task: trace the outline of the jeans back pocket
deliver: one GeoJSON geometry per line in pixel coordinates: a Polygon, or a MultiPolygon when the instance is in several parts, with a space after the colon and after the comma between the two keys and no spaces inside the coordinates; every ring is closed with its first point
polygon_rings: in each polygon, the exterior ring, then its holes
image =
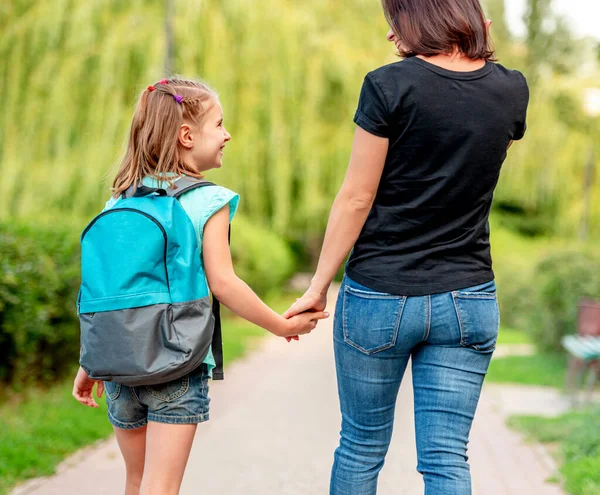
{"type": "Polygon", "coordinates": [[[456,291],[452,292],[453,301],[455,306],[461,334],[461,345],[465,347],[470,347],[479,351],[494,351],[498,336],[500,320],[499,315],[499,310],[496,293],[479,291],[472,292],[467,289],[463,291],[456,291]]]}
{"type": "Polygon", "coordinates": [[[119,397],[121,390],[122,385],[120,383],[112,382],[104,382],[106,396],[110,398],[110,399],[114,401],[119,397]]]}
{"type": "Polygon", "coordinates": [[[187,374],[181,378],[162,384],[150,386],[145,386],[146,391],[153,397],[158,400],[164,402],[171,402],[183,396],[188,391],[190,382],[190,375],[187,374]]]}
{"type": "Polygon", "coordinates": [[[351,346],[364,353],[370,355],[393,347],[396,343],[397,335],[403,308],[407,297],[364,290],[345,285],[343,299],[343,329],[344,341],[351,346]]]}

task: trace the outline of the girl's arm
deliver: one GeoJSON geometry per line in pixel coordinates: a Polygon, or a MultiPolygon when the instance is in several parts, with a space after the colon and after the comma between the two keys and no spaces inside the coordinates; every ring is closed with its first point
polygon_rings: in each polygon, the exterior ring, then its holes
{"type": "Polygon", "coordinates": [[[373,135],[358,126],[354,138],[353,147],[349,165],[345,179],[332,207],[316,272],[306,293],[283,314],[288,317],[310,309],[321,310],[325,308],[327,291],[337,271],[358,238],[373,204],[385,164],[389,143],[388,139],[373,135]]]}
{"type": "Polygon", "coordinates": [[[254,293],[250,287],[235,274],[233,267],[228,240],[230,214],[228,204],[212,216],[206,224],[204,230],[202,249],[205,270],[210,290],[217,299],[232,311],[247,320],[269,331],[278,336],[290,336],[308,333],[315,327],[318,319],[326,318],[328,314],[321,312],[305,313],[289,320],[281,316],[270,308],[254,293]]]}

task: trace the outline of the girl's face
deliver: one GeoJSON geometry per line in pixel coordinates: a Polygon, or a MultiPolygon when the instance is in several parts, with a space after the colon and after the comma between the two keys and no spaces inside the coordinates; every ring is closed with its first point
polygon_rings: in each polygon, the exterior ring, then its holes
{"type": "Polygon", "coordinates": [[[228,133],[223,124],[223,113],[222,108],[219,102],[215,101],[211,108],[207,112],[201,127],[193,129],[193,145],[190,150],[191,158],[196,169],[201,172],[222,166],[223,152],[225,146],[232,136],[228,133]]]}
{"type": "Polygon", "coordinates": [[[396,35],[391,28],[390,28],[386,36],[386,39],[390,42],[394,43],[395,46],[398,52],[406,51],[406,47],[404,47],[402,43],[396,35]]]}

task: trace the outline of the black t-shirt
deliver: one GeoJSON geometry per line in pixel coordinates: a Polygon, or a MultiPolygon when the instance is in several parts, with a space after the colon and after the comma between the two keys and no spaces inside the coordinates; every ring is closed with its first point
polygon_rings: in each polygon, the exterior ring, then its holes
{"type": "Polygon", "coordinates": [[[529,93],[525,77],[520,73],[488,61],[482,68],[469,72],[449,71],[414,57],[376,69],[365,77],[354,122],[373,135],[389,138],[389,149],[381,180],[373,206],[351,254],[346,270],[349,277],[374,290],[400,295],[417,296],[452,291],[493,280],[488,220],[493,194],[510,141],[522,139],[525,131],[529,93]]]}

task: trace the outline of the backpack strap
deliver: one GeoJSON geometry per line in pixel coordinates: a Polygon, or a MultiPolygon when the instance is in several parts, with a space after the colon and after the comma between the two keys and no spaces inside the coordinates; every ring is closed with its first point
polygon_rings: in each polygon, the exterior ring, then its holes
{"type": "Polygon", "coordinates": [[[202,187],[215,185],[214,183],[201,179],[197,180],[186,177],[182,177],[177,179],[173,185],[167,189],[167,196],[173,197],[177,199],[186,192],[190,190],[202,187]]]}
{"type": "Polygon", "coordinates": [[[162,188],[154,188],[146,186],[142,184],[132,184],[127,190],[122,193],[122,199],[127,199],[133,197],[141,197],[146,196],[150,194],[156,193],[160,196],[167,196],[167,191],[162,188]]]}
{"type": "Polygon", "coordinates": [[[186,192],[193,189],[206,186],[215,185],[214,183],[201,179],[197,180],[186,177],[181,177],[175,181],[172,187],[166,189],[162,188],[152,188],[141,184],[133,183],[128,189],[122,193],[122,199],[127,199],[133,197],[140,197],[155,193],[161,196],[166,196],[173,197],[177,199],[186,192]]]}
{"type": "MultiPolygon", "coordinates": [[[[224,380],[223,361],[223,352],[222,331],[220,311],[220,303],[217,298],[213,295],[212,302],[212,311],[215,323],[214,327],[212,343],[212,350],[216,365],[213,371],[212,380],[224,380]]],[[[197,180],[186,177],[180,177],[171,187],[166,190],[168,196],[178,199],[186,192],[197,188],[216,185],[213,183],[202,179],[197,180]]],[[[228,240],[230,243],[230,234],[231,228],[229,228],[228,240]]]]}

